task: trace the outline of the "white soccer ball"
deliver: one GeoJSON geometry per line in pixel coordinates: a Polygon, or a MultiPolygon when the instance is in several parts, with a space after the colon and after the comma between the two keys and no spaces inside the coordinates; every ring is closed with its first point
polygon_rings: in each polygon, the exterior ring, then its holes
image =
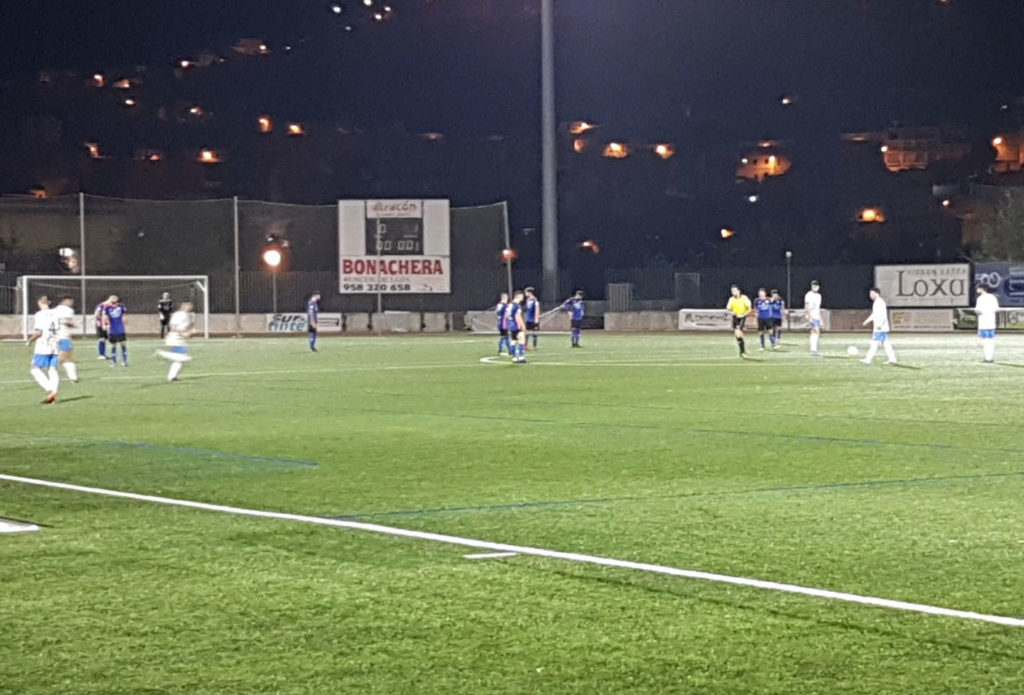
{"type": "Polygon", "coordinates": [[[855,345],[850,345],[847,349],[847,354],[851,356],[856,356],[858,353],[858,349],[855,345]]]}

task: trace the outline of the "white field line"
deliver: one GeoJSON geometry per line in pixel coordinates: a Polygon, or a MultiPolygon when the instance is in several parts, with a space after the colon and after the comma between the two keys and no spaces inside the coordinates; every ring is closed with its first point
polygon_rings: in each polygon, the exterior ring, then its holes
{"type": "Polygon", "coordinates": [[[491,559],[511,557],[517,556],[519,553],[509,552],[496,552],[494,553],[486,553],[470,554],[464,555],[464,558],[469,559],[491,559]]]}
{"type": "Polygon", "coordinates": [[[462,546],[500,553],[514,553],[578,563],[631,570],[747,587],[904,611],[1024,628],[1024,619],[935,606],[757,579],[692,570],[577,553],[514,545],[353,521],[243,508],[85,486],[4,474],[0,474],[0,480],[38,486],[251,517],[274,519],[357,530],[374,533],[462,546]]]}

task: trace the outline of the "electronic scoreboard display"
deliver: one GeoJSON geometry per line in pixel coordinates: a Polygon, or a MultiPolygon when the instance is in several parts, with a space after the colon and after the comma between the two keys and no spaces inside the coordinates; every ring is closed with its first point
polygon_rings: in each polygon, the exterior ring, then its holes
{"type": "Polygon", "coordinates": [[[366,220],[366,250],[369,255],[421,255],[423,251],[423,228],[422,219],[412,218],[378,218],[366,220]]]}

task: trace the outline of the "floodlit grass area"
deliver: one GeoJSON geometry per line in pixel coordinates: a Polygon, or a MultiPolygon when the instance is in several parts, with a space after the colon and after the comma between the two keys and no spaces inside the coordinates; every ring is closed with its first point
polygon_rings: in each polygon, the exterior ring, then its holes
{"type": "MultiPolygon", "coordinates": [[[[806,335],[785,335],[783,349],[739,361],[732,336],[629,336],[592,333],[573,351],[566,336],[545,336],[527,366],[482,362],[497,346],[489,336],[324,338],[316,355],[298,338],[193,341],[193,359],[177,384],[164,383],[165,364],[153,357],[157,341],[133,340],[128,369],[96,361],[93,343],[78,341],[81,384],[65,384],[57,406],[39,405],[43,393],[28,376],[29,351],[20,344],[0,344],[0,473],[253,509],[356,520],[395,527],[789,583],[996,615],[1024,616],[1024,456],[1019,399],[1024,378],[1024,336],[1000,335],[996,365],[983,365],[977,340],[970,335],[893,336],[902,364],[865,366],[844,353],[850,343],[866,348],[867,336],[824,336],[822,359],[806,355],[806,335]]],[[[58,693],[1007,693],[1024,691],[1024,629],[533,556],[470,560],[468,547],[277,519],[260,519],[0,481],[0,516],[47,525],[38,532],[0,535],[0,692],[27,695],[58,693]]]]}

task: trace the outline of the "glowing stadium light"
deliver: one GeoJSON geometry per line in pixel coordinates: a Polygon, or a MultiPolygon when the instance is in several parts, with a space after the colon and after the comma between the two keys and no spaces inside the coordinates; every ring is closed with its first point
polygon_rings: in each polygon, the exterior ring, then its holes
{"type": "Polygon", "coordinates": [[[888,152],[889,150],[889,146],[887,145],[882,145],[880,148],[880,152],[884,153],[883,154],[888,152]]]}
{"type": "Polygon", "coordinates": [[[998,136],[994,138],[993,137],[992,144],[994,147],[998,147],[1004,144],[1005,140],[1002,136],[998,136]]]}
{"type": "Polygon", "coordinates": [[[263,261],[272,269],[276,268],[281,264],[283,257],[281,251],[276,248],[268,248],[263,253],[263,261]]]}

